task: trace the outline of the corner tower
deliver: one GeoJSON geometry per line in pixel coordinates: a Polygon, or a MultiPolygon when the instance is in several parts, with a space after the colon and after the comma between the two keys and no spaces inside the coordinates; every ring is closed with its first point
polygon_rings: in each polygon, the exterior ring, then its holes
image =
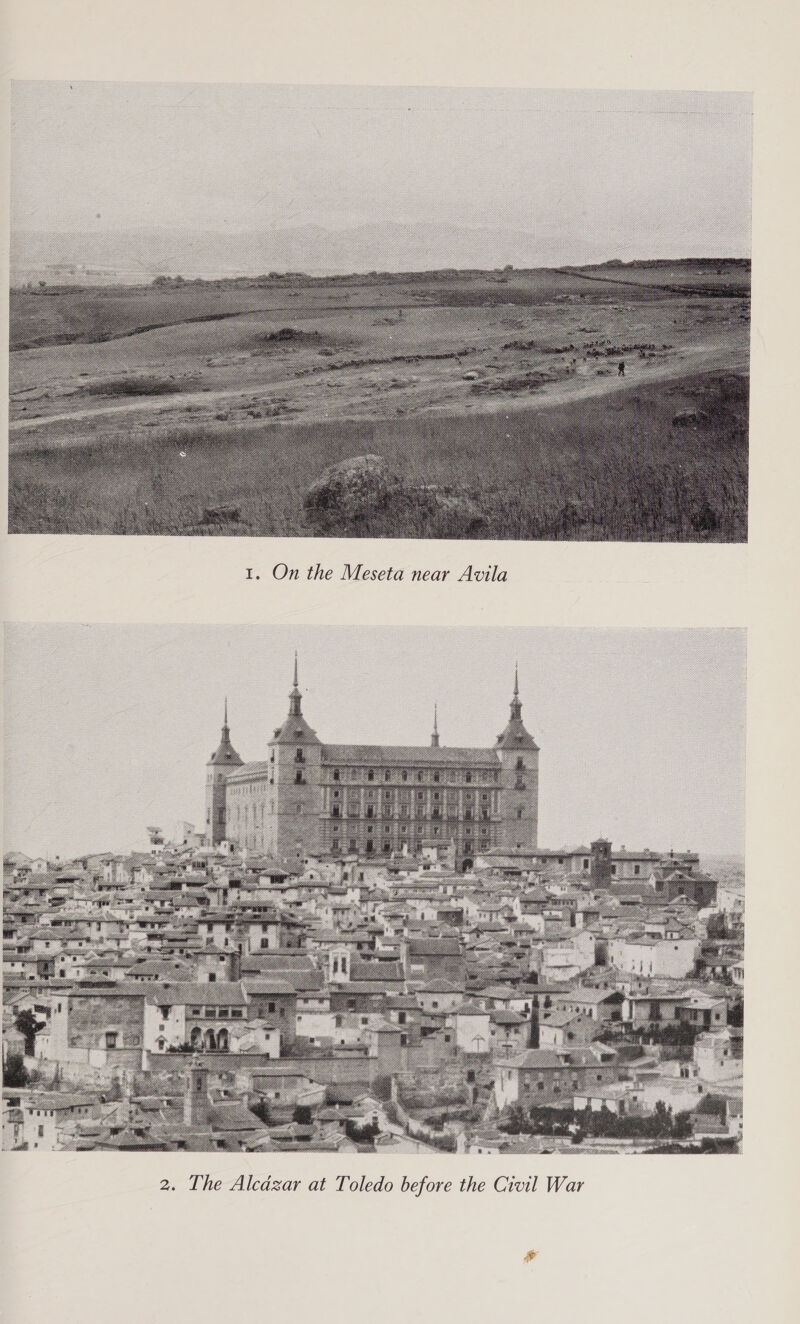
{"type": "Polygon", "coordinates": [[[227,788],[226,784],[228,772],[242,766],[243,761],[231,743],[226,697],[224,708],[224,717],[219,745],[210,758],[206,766],[206,840],[209,845],[216,845],[226,838],[227,788]]]}
{"type": "Polygon", "coordinates": [[[314,730],[310,727],[302,713],[302,696],[299,689],[297,655],[295,654],[293,682],[289,697],[289,711],[282,725],[276,729],[270,745],[269,766],[269,796],[265,826],[267,847],[278,859],[295,861],[320,849],[321,778],[322,746],[314,730]]]}
{"type": "Polygon", "coordinates": [[[515,666],[514,686],[508,724],[499,736],[495,747],[501,766],[498,805],[500,820],[498,834],[498,845],[507,849],[534,849],[538,843],[538,815],[539,747],[524,725],[522,718],[522,705],[519,695],[518,670],[515,666]]]}

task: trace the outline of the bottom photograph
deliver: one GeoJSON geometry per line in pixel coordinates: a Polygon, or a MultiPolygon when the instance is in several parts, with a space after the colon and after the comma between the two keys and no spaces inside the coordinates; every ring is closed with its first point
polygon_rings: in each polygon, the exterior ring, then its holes
{"type": "Polygon", "coordinates": [[[310,1152],[386,1154],[740,1153],[743,1133],[745,730],[746,633],[742,630],[11,625],[5,631],[5,796],[3,970],[3,1146],[4,1150],[310,1152]]]}

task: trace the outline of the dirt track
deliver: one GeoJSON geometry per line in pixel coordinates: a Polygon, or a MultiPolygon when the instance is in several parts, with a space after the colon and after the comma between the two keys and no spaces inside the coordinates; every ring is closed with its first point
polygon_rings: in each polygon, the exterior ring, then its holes
{"type": "MultiPolygon", "coordinates": [[[[577,375],[560,382],[547,383],[539,391],[506,393],[502,399],[468,398],[460,405],[471,413],[493,413],[523,404],[533,410],[584,399],[609,395],[652,382],[679,378],[689,373],[722,369],[731,371],[747,369],[745,352],[734,353],[716,346],[698,345],[683,349],[680,354],[666,362],[626,361],[626,375],[619,378],[614,364],[610,375],[577,375]]],[[[138,398],[121,403],[96,405],[32,418],[14,420],[8,425],[12,438],[9,448],[15,452],[41,448],[44,441],[48,447],[77,446],[97,442],[95,430],[88,436],[63,435],[53,439],[13,440],[13,433],[37,432],[57,424],[70,424],[124,415],[136,415],[140,420],[155,416],[160,424],[178,426],[189,421],[184,413],[198,406],[210,409],[222,401],[239,399],[250,402],[261,393],[266,397],[275,393],[275,381],[267,385],[179,392],[168,397],[138,398]]],[[[440,405],[429,404],[421,413],[450,412],[454,406],[448,401],[440,405]]],[[[319,421],[321,416],[313,409],[294,419],[303,422],[319,421]]]]}

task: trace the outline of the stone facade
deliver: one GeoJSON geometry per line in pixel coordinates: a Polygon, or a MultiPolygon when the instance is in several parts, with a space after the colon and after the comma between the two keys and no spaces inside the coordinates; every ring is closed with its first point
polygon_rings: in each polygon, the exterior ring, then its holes
{"type": "Polygon", "coordinates": [[[306,854],[384,858],[397,853],[418,854],[431,843],[445,848],[453,844],[459,867],[469,866],[479,852],[493,848],[532,849],[538,844],[538,746],[524,726],[516,676],[508,723],[491,748],[449,748],[441,745],[436,720],[430,746],[325,745],[304,718],[296,664],[288,716],[275,731],[266,761],[243,763],[231,744],[226,710],[220,744],[207,765],[206,804],[206,837],[211,845],[226,839],[237,847],[265,853],[279,860],[301,860],[306,854]]]}

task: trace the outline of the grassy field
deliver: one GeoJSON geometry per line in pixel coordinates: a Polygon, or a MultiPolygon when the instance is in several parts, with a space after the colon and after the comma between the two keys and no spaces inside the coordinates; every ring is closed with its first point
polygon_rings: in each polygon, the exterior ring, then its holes
{"type": "MultiPolygon", "coordinates": [[[[484,536],[515,539],[742,540],[746,537],[746,470],[749,351],[749,263],[705,260],[580,269],[277,278],[11,291],[10,526],[13,532],[309,534],[301,506],[305,489],[331,463],[368,452],[384,456],[409,487],[432,486],[468,500],[484,536]],[[693,426],[674,425],[676,413],[695,409],[693,426]]],[[[475,519],[462,527],[453,502],[401,500],[354,526],[325,529],[357,536],[460,537],[475,531],[475,519]]]]}
{"type": "MultiPolygon", "coordinates": [[[[512,409],[472,415],[327,422],[181,427],[156,435],[134,423],[124,437],[105,438],[94,432],[86,444],[19,454],[11,459],[10,526],[12,532],[147,534],[308,535],[314,532],[304,521],[298,474],[312,477],[328,464],[365,451],[380,454],[412,485],[434,484],[470,499],[486,519],[486,538],[544,539],[744,541],[747,534],[747,379],[732,373],[712,373],[644,385],[595,399],[577,400],[538,409],[512,409]],[[698,422],[677,426],[673,418],[686,408],[697,411],[698,422]]],[[[339,524],[329,534],[374,537],[459,537],[458,517],[420,511],[400,502],[355,527],[339,524]]]]}
{"type": "Polygon", "coordinates": [[[504,305],[532,307],[555,298],[568,296],[601,300],[606,292],[638,301],[659,299],[661,291],[679,288],[710,294],[750,297],[750,269],[748,261],[645,262],[619,266],[502,272],[424,272],[318,278],[285,276],[213,281],[190,281],[136,286],[13,288],[10,295],[10,346],[12,350],[79,343],[100,343],[163,326],[218,320],[259,312],[278,313],[323,312],[332,306],[371,310],[415,303],[457,307],[504,305]]]}

